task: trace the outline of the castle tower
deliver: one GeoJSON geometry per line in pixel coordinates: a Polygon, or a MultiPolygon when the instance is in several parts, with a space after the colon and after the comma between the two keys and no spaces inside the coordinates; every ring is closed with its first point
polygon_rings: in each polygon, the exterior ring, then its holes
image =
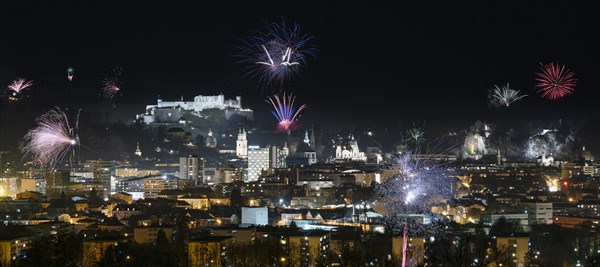
{"type": "Polygon", "coordinates": [[[242,127],[239,132],[237,137],[236,146],[236,156],[243,159],[246,159],[248,155],[248,147],[247,142],[245,129],[242,127]]]}

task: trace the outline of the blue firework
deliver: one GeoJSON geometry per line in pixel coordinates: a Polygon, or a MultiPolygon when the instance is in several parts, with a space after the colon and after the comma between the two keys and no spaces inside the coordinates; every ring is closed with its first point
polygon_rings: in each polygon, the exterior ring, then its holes
{"type": "Polygon", "coordinates": [[[312,35],[302,33],[301,28],[298,24],[294,23],[290,28],[284,23],[268,22],[264,22],[262,29],[258,30],[252,35],[243,40],[243,45],[238,47],[239,53],[239,62],[245,66],[245,70],[244,77],[257,80],[259,84],[266,87],[271,86],[281,85],[297,76],[301,71],[307,67],[309,57],[316,57],[317,50],[309,45],[310,41],[314,38],[312,35]]]}

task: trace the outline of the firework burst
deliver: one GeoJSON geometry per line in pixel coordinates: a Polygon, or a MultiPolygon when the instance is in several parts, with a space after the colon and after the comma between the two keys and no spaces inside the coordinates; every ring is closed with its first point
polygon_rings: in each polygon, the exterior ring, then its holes
{"type": "Polygon", "coordinates": [[[412,144],[419,146],[425,142],[426,141],[425,136],[425,132],[419,128],[415,128],[408,129],[406,133],[407,137],[406,142],[412,144]]]}
{"type": "MultiPolygon", "coordinates": [[[[449,140],[438,139],[426,147],[422,153],[417,149],[412,152],[408,151],[396,156],[391,168],[397,171],[397,175],[381,183],[378,187],[379,202],[388,221],[393,228],[402,232],[403,240],[403,251],[406,251],[409,234],[419,236],[434,236],[438,237],[443,234],[440,226],[445,225],[445,220],[438,214],[433,211],[434,207],[446,205],[445,201],[452,198],[454,180],[447,166],[447,162],[436,159],[436,155],[449,153],[455,149],[455,145],[449,144],[449,140]],[[431,219],[431,223],[427,223],[428,219],[431,219]]],[[[406,258],[407,253],[403,253],[402,266],[409,266],[413,264],[411,259],[406,258]]]]}
{"type": "MultiPolygon", "coordinates": [[[[408,239],[410,230],[411,235],[423,236],[428,235],[435,236],[440,234],[438,228],[442,223],[437,215],[432,213],[432,207],[442,204],[445,199],[451,198],[452,181],[443,169],[433,164],[426,163],[419,160],[420,155],[409,153],[405,153],[397,158],[398,175],[379,186],[379,192],[382,196],[381,201],[387,214],[388,221],[397,229],[402,231],[403,241],[403,251],[406,252],[408,239]],[[431,224],[426,223],[427,218],[433,219],[431,224]]],[[[411,260],[406,258],[407,253],[403,253],[402,266],[412,266],[411,260]]]]}
{"type": "Polygon", "coordinates": [[[23,154],[32,156],[33,162],[36,166],[53,168],[64,159],[65,156],[72,152],[75,146],[79,144],[79,138],[77,134],[79,114],[75,121],[75,127],[71,127],[67,115],[59,108],[55,108],[37,118],[37,126],[29,131],[24,138],[26,144],[22,150],[23,154]]]}
{"type": "Polygon", "coordinates": [[[541,63],[541,72],[535,73],[538,77],[536,87],[543,98],[551,100],[556,100],[565,96],[573,93],[577,81],[574,77],[574,72],[562,65],[556,62],[552,62],[545,65],[541,63]]]}
{"type": "Polygon", "coordinates": [[[21,93],[24,90],[31,87],[33,85],[33,81],[27,81],[27,80],[23,78],[19,78],[13,81],[7,86],[7,90],[11,91],[12,92],[12,96],[15,97],[21,93]]]}
{"type": "Polygon", "coordinates": [[[102,96],[108,99],[112,99],[115,95],[119,93],[121,89],[120,78],[122,70],[122,68],[120,67],[113,67],[110,74],[105,76],[103,80],[103,85],[101,93],[102,96]]]}
{"type": "Polygon", "coordinates": [[[489,99],[489,105],[495,107],[503,107],[501,106],[509,107],[513,103],[526,97],[528,95],[521,95],[519,90],[511,89],[507,82],[505,86],[499,87],[495,84],[494,87],[490,92],[488,97],[489,99]]]}
{"type": "Polygon", "coordinates": [[[314,37],[307,34],[302,34],[299,24],[295,24],[291,27],[287,27],[285,23],[265,22],[262,30],[258,30],[254,35],[243,40],[243,45],[238,48],[240,61],[239,62],[247,66],[246,72],[244,76],[258,79],[259,84],[266,86],[278,84],[282,84],[296,76],[301,70],[307,66],[307,56],[316,56],[316,49],[308,47],[309,41],[314,37]]]}
{"type": "Polygon", "coordinates": [[[306,105],[301,105],[297,110],[294,108],[295,96],[292,95],[286,96],[284,92],[283,98],[276,95],[267,98],[266,102],[272,105],[273,108],[272,113],[278,121],[277,129],[278,131],[287,132],[291,131],[294,127],[296,122],[296,118],[301,111],[306,108],[306,105]]]}

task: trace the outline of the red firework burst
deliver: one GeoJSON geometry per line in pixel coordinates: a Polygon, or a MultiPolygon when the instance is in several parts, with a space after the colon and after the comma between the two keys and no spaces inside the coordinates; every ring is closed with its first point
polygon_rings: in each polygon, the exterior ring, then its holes
{"type": "Polygon", "coordinates": [[[551,100],[556,100],[565,96],[573,93],[577,81],[574,77],[574,72],[564,66],[566,65],[561,65],[557,62],[553,62],[544,65],[540,63],[542,71],[535,74],[539,77],[535,79],[537,82],[536,88],[538,88],[538,93],[542,93],[541,97],[551,100]]]}
{"type": "Polygon", "coordinates": [[[121,89],[120,80],[121,71],[122,71],[121,67],[113,67],[112,69],[112,73],[109,75],[105,75],[105,77],[103,81],[104,84],[102,88],[101,95],[108,99],[112,99],[115,95],[119,93],[121,89]]]}

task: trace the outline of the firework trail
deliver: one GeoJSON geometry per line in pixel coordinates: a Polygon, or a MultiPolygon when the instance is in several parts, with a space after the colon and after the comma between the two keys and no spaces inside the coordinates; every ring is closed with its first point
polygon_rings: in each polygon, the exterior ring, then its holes
{"type": "Polygon", "coordinates": [[[103,85],[101,93],[102,96],[108,99],[112,99],[115,95],[119,93],[121,89],[120,80],[120,76],[122,71],[122,67],[113,67],[111,71],[110,75],[105,75],[103,82],[103,85]]]}
{"type": "Polygon", "coordinates": [[[67,115],[59,108],[55,108],[37,118],[37,126],[29,131],[24,138],[26,144],[21,151],[26,155],[31,155],[33,159],[33,163],[40,167],[45,167],[54,168],[56,164],[61,162],[67,154],[69,154],[79,143],[79,138],[77,134],[79,113],[75,121],[75,127],[71,127],[67,115]]]}
{"type": "Polygon", "coordinates": [[[306,105],[301,105],[297,110],[294,108],[295,96],[292,95],[286,96],[284,92],[283,98],[276,95],[267,98],[266,102],[272,105],[273,108],[272,113],[278,121],[277,131],[288,132],[292,130],[295,124],[296,118],[301,111],[306,108],[306,105]]]}
{"type": "Polygon", "coordinates": [[[74,68],[70,67],[68,68],[67,69],[67,77],[69,81],[73,81],[72,80],[74,77],[74,68]]]}
{"type": "Polygon", "coordinates": [[[540,63],[542,71],[535,74],[539,77],[535,79],[538,82],[535,87],[538,88],[538,93],[542,93],[541,97],[551,100],[556,100],[565,96],[573,93],[577,81],[574,77],[574,72],[562,65],[556,62],[545,64],[540,63]]]}
{"type": "Polygon", "coordinates": [[[243,40],[243,45],[238,47],[239,53],[239,63],[243,64],[247,66],[245,77],[256,78],[260,84],[267,86],[269,85],[282,84],[296,76],[301,70],[307,66],[307,56],[316,56],[316,49],[308,47],[308,45],[313,36],[306,34],[302,34],[299,24],[295,24],[291,27],[287,27],[285,23],[265,22],[262,30],[257,30],[255,34],[243,40]]]}
{"type": "Polygon", "coordinates": [[[15,97],[19,94],[24,90],[31,87],[33,85],[33,81],[27,81],[27,80],[23,78],[19,78],[13,81],[7,86],[7,90],[12,91],[12,96],[15,97]]]}
{"type": "Polygon", "coordinates": [[[489,105],[495,107],[503,107],[501,106],[509,107],[513,103],[526,97],[528,95],[521,95],[519,90],[511,89],[507,82],[505,86],[499,87],[495,84],[494,87],[490,92],[488,97],[489,99],[489,105]]]}

